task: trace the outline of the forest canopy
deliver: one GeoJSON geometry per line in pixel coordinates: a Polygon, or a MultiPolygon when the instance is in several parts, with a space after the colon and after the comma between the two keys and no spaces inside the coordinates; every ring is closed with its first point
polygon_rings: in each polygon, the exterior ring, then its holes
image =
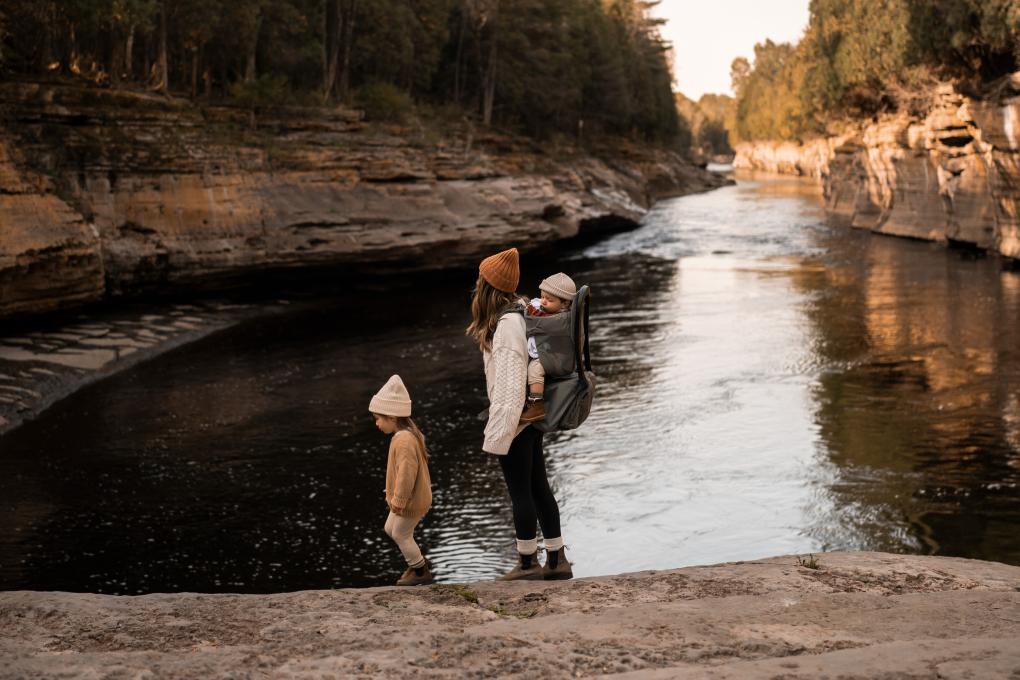
{"type": "Polygon", "coordinates": [[[832,121],[894,111],[924,112],[934,85],[938,79],[952,79],[965,87],[976,88],[1017,70],[1020,47],[1020,0],[811,0],[809,25],[798,45],[768,41],[756,45],[753,64],[745,58],[735,59],[730,73],[737,100],[735,135],[740,139],[796,139],[823,133],[832,121]]]}
{"type": "Polygon", "coordinates": [[[108,87],[142,87],[199,99],[232,99],[253,103],[357,101],[368,104],[379,116],[395,116],[414,104],[453,108],[481,121],[517,127],[532,135],[609,133],[675,145],[689,139],[689,132],[674,108],[668,50],[651,11],[657,2],[638,0],[276,0],[6,0],[0,12],[0,71],[25,76],[58,75],[80,77],[108,87]]]}

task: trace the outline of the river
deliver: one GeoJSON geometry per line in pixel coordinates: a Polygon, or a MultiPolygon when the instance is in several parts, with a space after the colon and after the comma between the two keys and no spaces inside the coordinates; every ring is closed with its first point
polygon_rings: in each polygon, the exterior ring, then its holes
{"type": "MultiPolygon", "coordinates": [[[[592,356],[600,387],[593,414],[580,430],[547,436],[548,469],[561,506],[567,551],[578,577],[838,549],[861,549],[960,556],[1020,563],[1020,272],[1006,271],[997,260],[928,244],[826,226],[814,186],[801,180],[770,178],[663,202],[647,215],[641,228],[579,251],[526,257],[521,290],[533,291],[542,277],[560,269],[592,287],[592,356]]],[[[411,390],[417,418],[431,445],[435,506],[419,530],[420,541],[446,582],[490,578],[510,567],[514,558],[509,503],[496,461],[480,452],[484,388],[479,353],[464,336],[472,276],[459,273],[444,278],[395,275],[296,299],[286,311],[255,318],[84,389],[0,440],[0,587],[132,594],[163,591],[256,592],[389,584],[402,569],[399,553],[381,531],[386,512],[382,497],[387,442],[366,414],[368,399],[391,373],[400,373],[411,390]]]]}

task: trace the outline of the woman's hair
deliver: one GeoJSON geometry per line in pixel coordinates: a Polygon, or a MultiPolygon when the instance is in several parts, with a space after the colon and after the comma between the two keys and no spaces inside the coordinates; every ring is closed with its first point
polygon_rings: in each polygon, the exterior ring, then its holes
{"type": "Polygon", "coordinates": [[[399,429],[409,431],[416,439],[426,458],[429,459],[429,452],[425,442],[425,439],[423,434],[411,417],[396,417],[396,424],[399,429]]]}
{"type": "Polygon", "coordinates": [[[479,276],[474,289],[471,304],[472,320],[466,331],[466,335],[474,337],[482,351],[490,348],[492,339],[501,314],[508,307],[517,301],[517,293],[509,293],[498,290],[489,284],[483,277],[479,276]]]}

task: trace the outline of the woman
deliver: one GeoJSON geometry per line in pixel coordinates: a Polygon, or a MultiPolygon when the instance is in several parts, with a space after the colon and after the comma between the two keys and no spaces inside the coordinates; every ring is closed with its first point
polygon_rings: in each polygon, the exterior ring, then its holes
{"type": "Polygon", "coordinates": [[[537,579],[568,579],[572,577],[571,565],[566,558],[561,535],[559,509],[547,479],[543,450],[543,434],[531,426],[520,423],[527,390],[527,343],[524,316],[524,300],[515,293],[519,282],[519,255],[515,247],[483,259],[471,304],[472,320],[466,332],[476,340],[483,355],[487,392],[490,403],[482,451],[498,456],[512,504],[519,563],[500,580],[537,579]],[[547,556],[545,567],[539,564],[537,554],[537,524],[541,525],[547,556]]]}

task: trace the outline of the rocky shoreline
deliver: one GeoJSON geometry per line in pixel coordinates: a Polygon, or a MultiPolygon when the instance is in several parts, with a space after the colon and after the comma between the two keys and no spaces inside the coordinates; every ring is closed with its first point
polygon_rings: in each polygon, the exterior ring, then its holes
{"type": "Polygon", "coordinates": [[[139,92],[93,88],[66,82],[4,82],[0,92],[0,317],[71,307],[113,296],[214,286],[252,277],[267,279],[280,270],[323,268],[339,272],[368,267],[421,271],[463,266],[509,244],[535,249],[559,240],[632,228],[656,199],[715,188],[730,181],[697,167],[678,153],[620,142],[606,148],[580,149],[565,143],[547,144],[475,128],[468,120],[402,126],[366,123],[358,111],[342,108],[281,108],[257,110],[207,105],[139,92]]]}
{"type": "Polygon", "coordinates": [[[827,212],[834,223],[892,235],[963,245],[1000,254],[1016,262],[1020,257],[1020,72],[998,83],[982,98],[968,97],[946,84],[936,91],[934,108],[922,119],[903,114],[881,117],[832,137],[804,142],[755,142],[738,145],[734,169],[766,171],[814,177],[823,185],[827,212]]]}
{"type": "Polygon", "coordinates": [[[1020,567],[964,559],[850,552],[797,556],[558,582],[486,582],[401,589],[395,587],[257,595],[179,593],[127,596],[17,591],[0,593],[0,678],[145,678],[500,677],[590,677],[792,679],[830,677],[861,678],[1016,678],[1020,668],[1020,567]]]}

